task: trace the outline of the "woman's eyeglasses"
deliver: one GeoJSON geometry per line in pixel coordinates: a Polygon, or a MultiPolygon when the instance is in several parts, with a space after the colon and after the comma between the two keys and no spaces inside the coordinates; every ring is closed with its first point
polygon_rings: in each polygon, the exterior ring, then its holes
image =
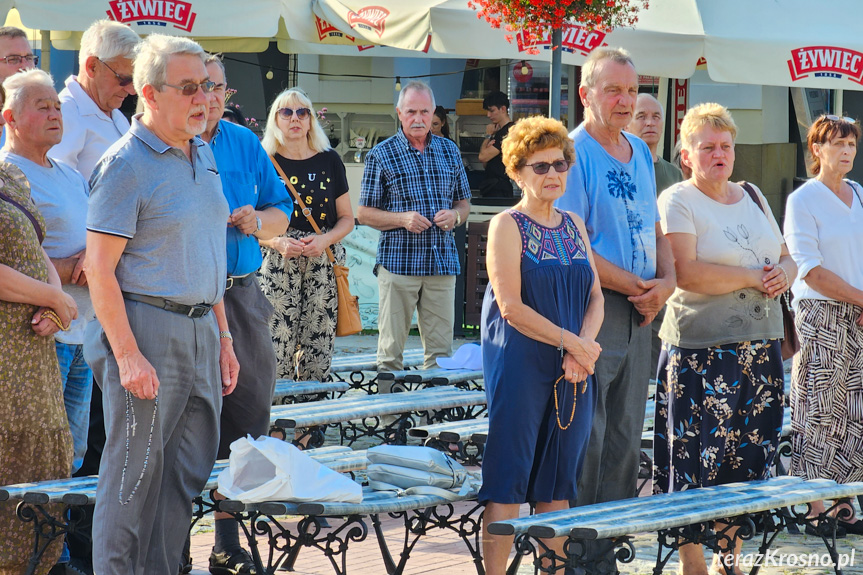
{"type": "Polygon", "coordinates": [[[98,58],[96,59],[103,64],[109,71],[113,73],[117,80],[120,87],[125,87],[133,83],[133,76],[124,76],[119,74],[104,61],[98,58]]]}
{"type": "Polygon", "coordinates": [[[565,172],[570,168],[570,163],[564,159],[557,160],[552,163],[544,162],[539,162],[532,164],[526,164],[525,167],[531,167],[536,175],[541,175],[547,174],[552,167],[556,172],[561,173],[565,172]]]}
{"type": "Polygon", "coordinates": [[[283,107],[278,109],[278,113],[281,118],[289,121],[294,114],[299,120],[303,120],[310,116],[311,110],[308,108],[302,108],[294,109],[287,107],[283,107]]]}
{"type": "Polygon", "coordinates": [[[846,116],[842,117],[835,115],[825,115],[824,118],[829,121],[838,122],[843,121],[852,124],[856,123],[856,119],[846,116]]]}
{"type": "Polygon", "coordinates": [[[179,86],[181,85],[162,84],[165,86],[180,90],[183,96],[192,96],[196,94],[199,88],[200,88],[205,95],[213,91],[216,85],[215,82],[209,81],[199,83],[190,83],[179,86]]]}

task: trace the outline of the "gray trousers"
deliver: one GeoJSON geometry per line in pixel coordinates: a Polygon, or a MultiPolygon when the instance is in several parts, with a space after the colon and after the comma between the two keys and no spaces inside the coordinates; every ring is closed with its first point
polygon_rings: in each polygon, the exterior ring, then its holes
{"type": "Polygon", "coordinates": [[[221,429],[218,458],[223,459],[230,455],[230,443],[249,434],[255,438],[268,433],[276,373],[276,358],[270,327],[270,322],[274,308],[261,290],[257,278],[248,286],[236,285],[225,292],[224,300],[227,319],[233,338],[233,346],[240,368],[237,386],[231,394],[224,397],[221,414],[221,429]]]}
{"type": "Polygon", "coordinates": [[[602,348],[595,370],[598,393],[590,440],[578,485],[578,506],[635,497],[636,493],[642,431],[649,380],[652,376],[650,363],[651,355],[651,326],[638,327],[642,317],[624,295],[603,288],[605,317],[597,339],[602,348]]]}
{"type": "Polygon", "coordinates": [[[214,314],[195,319],[136,302],[126,301],[126,313],[140,350],[156,370],[160,383],[157,401],[135,399],[120,386],[118,366],[99,322],[88,324],[85,340],[85,358],[93,369],[95,381],[102,388],[106,435],[106,442],[100,467],[93,527],[93,571],[99,575],[167,575],[177,572],[191,520],[191,499],[200,494],[212,469],[218,445],[221,392],[218,330],[214,314]]]}

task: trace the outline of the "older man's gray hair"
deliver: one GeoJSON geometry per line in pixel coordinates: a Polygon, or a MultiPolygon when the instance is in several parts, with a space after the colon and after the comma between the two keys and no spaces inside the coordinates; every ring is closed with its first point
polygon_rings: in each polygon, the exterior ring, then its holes
{"type": "Polygon", "coordinates": [[[199,44],[187,38],[156,34],[152,34],[140,42],[134,62],[134,86],[138,94],[142,93],[143,87],[149,84],[160,90],[167,80],[167,64],[170,57],[176,55],[194,55],[199,57],[204,64],[207,54],[199,44]]]}
{"type": "Polygon", "coordinates": [[[580,85],[582,88],[589,89],[593,87],[596,83],[596,70],[599,64],[606,59],[624,65],[628,64],[634,67],[634,63],[628,51],[621,48],[597,48],[591,52],[582,67],[582,73],[580,85]]]}
{"type": "Polygon", "coordinates": [[[39,87],[47,87],[55,90],[52,76],[43,70],[39,69],[29,69],[24,71],[18,72],[7,78],[2,85],[6,94],[6,99],[2,110],[10,109],[17,113],[23,104],[27,99],[28,93],[32,88],[39,87]]]}
{"type": "Polygon", "coordinates": [[[109,60],[120,57],[130,59],[134,59],[136,49],[141,40],[138,34],[127,25],[104,18],[93,23],[82,35],[79,56],[79,68],[84,69],[88,57],[93,56],[103,61],[109,60]]]}
{"type": "Polygon", "coordinates": [[[403,86],[402,90],[400,91],[397,103],[397,107],[400,111],[402,108],[403,102],[407,92],[412,90],[427,93],[431,100],[431,110],[433,111],[435,107],[435,98],[432,90],[426,83],[416,80],[412,80],[403,86]]]}
{"type": "Polygon", "coordinates": [[[5,37],[11,38],[15,38],[19,37],[27,39],[27,35],[25,31],[13,26],[2,26],[0,29],[0,38],[5,37]]]}

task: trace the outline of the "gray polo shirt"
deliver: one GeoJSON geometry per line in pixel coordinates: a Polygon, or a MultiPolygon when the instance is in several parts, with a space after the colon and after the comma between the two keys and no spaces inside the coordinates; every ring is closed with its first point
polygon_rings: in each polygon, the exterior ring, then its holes
{"type": "Polygon", "coordinates": [[[128,242],[116,268],[116,275],[122,291],[160,297],[182,304],[215,304],[221,300],[226,284],[226,227],[229,211],[214,158],[209,147],[198,136],[191,140],[191,163],[182,151],[166,144],[140,122],[140,115],[134,117],[130,131],[108,149],[97,165],[90,180],[91,189],[87,221],[87,230],[127,238],[128,242]]]}

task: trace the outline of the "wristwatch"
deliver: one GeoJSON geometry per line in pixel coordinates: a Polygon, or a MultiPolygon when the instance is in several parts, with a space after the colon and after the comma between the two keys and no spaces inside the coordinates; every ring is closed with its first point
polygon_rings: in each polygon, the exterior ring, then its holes
{"type": "Polygon", "coordinates": [[[256,229],[254,233],[255,233],[259,232],[262,228],[262,221],[260,217],[256,216],[256,229]]]}

